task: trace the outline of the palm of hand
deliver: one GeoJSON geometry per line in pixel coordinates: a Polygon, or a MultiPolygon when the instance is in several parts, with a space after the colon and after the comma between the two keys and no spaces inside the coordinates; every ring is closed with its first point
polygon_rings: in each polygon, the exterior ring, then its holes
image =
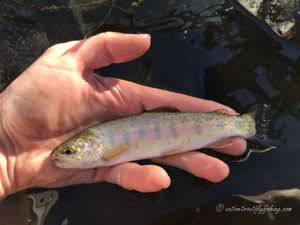
{"type": "MultiPolygon", "coordinates": [[[[49,154],[54,147],[67,138],[79,131],[95,123],[122,116],[138,113],[144,108],[153,108],[161,106],[170,106],[175,105],[183,110],[196,111],[208,111],[225,107],[215,103],[163,91],[155,90],[124,81],[110,78],[103,78],[93,74],[93,69],[98,67],[105,66],[113,62],[117,63],[133,59],[146,52],[150,42],[149,37],[134,37],[129,35],[113,34],[109,33],[94,37],[88,40],[57,45],[51,48],[9,86],[7,90],[2,94],[5,104],[2,103],[4,116],[3,125],[5,131],[10,140],[14,140],[10,144],[11,148],[8,153],[15,159],[12,170],[23,175],[16,178],[12,186],[17,190],[34,186],[51,187],[61,186],[79,183],[87,183],[105,180],[113,183],[117,183],[126,188],[144,191],[155,191],[168,186],[170,181],[164,170],[157,166],[139,166],[134,163],[126,163],[112,167],[102,168],[95,170],[73,171],[61,169],[54,166],[49,158],[49,154]]],[[[218,160],[205,158],[202,153],[184,153],[194,161],[195,165],[187,165],[180,160],[180,156],[172,156],[162,160],[163,163],[171,164],[203,177],[217,181],[223,179],[228,172],[226,165],[218,160]],[[208,171],[199,175],[197,163],[205,160],[215,165],[215,174],[209,175],[208,171]]],[[[244,142],[238,139],[236,147],[231,146],[231,153],[242,153],[244,142]]]]}

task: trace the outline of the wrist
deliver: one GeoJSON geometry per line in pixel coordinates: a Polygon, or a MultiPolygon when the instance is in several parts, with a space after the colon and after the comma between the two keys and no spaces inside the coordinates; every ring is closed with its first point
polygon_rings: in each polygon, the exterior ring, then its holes
{"type": "Polygon", "coordinates": [[[14,178],[14,164],[12,159],[16,157],[13,150],[13,146],[11,140],[8,136],[6,132],[4,127],[5,115],[5,110],[3,106],[3,94],[1,94],[0,97],[0,201],[4,199],[7,196],[17,191],[17,189],[13,182],[14,178]]]}
{"type": "Polygon", "coordinates": [[[7,174],[5,172],[7,165],[7,161],[5,156],[2,150],[0,150],[0,203],[8,194],[5,190],[8,185],[7,184],[7,174]]]}

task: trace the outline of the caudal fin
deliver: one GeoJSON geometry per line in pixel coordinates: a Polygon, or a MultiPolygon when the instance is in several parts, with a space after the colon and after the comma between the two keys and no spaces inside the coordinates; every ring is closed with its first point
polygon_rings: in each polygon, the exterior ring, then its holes
{"type": "Polygon", "coordinates": [[[271,130],[270,126],[271,120],[271,111],[270,106],[263,104],[261,105],[260,105],[252,112],[248,113],[248,115],[252,117],[255,121],[256,127],[256,134],[254,138],[254,140],[260,139],[262,140],[268,138],[270,134],[271,130]]]}
{"type": "Polygon", "coordinates": [[[247,160],[252,152],[259,153],[267,152],[268,151],[276,148],[275,146],[271,146],[266,143],[271,135],[271,111],[270,106],[263,104],[264,105],[260,105],[252,112],[251,112],[247,114],[255,120],[256,128],[256,134],[248,140],[247,139],[248,150],[245,154],[243,158],[238,160],[234,160],[237,162],[242,162],[247,160]]]}

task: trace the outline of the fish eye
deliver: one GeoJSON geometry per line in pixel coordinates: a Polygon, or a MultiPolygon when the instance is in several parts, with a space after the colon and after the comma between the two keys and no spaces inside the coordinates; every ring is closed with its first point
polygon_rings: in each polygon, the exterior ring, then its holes
{"type": "Polygon", "coordinates": [[[67,146],[68,147],[64,147],[62,150],[63,153],[67,155],[70,155],[75,153],[75,149],[73,147],[67,146]]]}

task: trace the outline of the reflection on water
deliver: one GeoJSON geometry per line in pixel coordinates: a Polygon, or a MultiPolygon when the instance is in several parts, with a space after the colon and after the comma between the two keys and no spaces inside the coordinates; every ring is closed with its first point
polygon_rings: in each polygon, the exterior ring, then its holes
{"type": "MultiPolygon", "coordinates": [[[[89,0],[53,1],[24,1],[20,0],[0,1],[0,50],[0,83],[2,89],[27,67],[49,46],[55,43],[81,38],[85,36],[109,30],[124,32],[149,32],[152,36],[152,46],[145,57],[129,63],[107,67],[97,71],[104,76],[113,76],[147,85],[188,94],[217,101],[236,109],[240,113],[248,112],[259,104],[270,104],[272,109],[272,125],[269,132],[273,134],[268,140],[269,144],[277,146],[276,150],[253,156],[244,163],[229,162],[231,173],[225,181],[215,185],[173,168],[165,166],[172,179],[171,188],[155,194],[139,194],[128,192],[114,185],[102,183],[69,187],[59,189],[59,201],[52,206],[44,224],[145,224],[217,224],[219,218],[231,224],[244,220],[243,224],[294,224],[299,223],[299,190],[272,192],[256,198],[237,195],[241,194],[254,196],[269,190],[291,189],[300,186],[299,176],[294,171],[299,171],[300,95],[300,47],[271,33],[264,24],[232,6],[229,1],[187,0],[173,1],[145,0],[143,4],[128,14],[132,1],[126,0],[89,0]],[[251,207],[261,204],[273,204],[279,207],[292,207],[292,213],[281,214],[267,213],[260,216],[249,213],[216,213],[215,208],[221,202],[224,206],[245,205],[251,207]]],[[[19,205],[27,208],[26,201],[19,205]]],[[[36,192],[32,190],[31,197],[36,192]]]]}
{"type": "Polygon", "coordinates": [[[46,218],[51,209],[58,200],[58,191],[53,190],[46,191],[37,193],[33,193],[25,195],[24,191],[8,196],[5,201],[1,203],[0,208],[0,224],[15,225],[13,224],[23,225],[21,224],[32,225],[43,225],[46,218]]]}
{"type": "Polygon", "coordinates": [[[132,1],[128,0],[119,1],[113,0],[91,1],[83,7],[77,7],[78,5],[82,5],[88,1],[84,0],[71,0],[69,6],[70,10],[71,9],[75,19],[83,34],[86,35],[105,30],[109,27],[110,29],[115,28],[119,31],[127,31],[132,29],[132,23],[133,23],[136,30],[140,32],[156,32],[163,33],[178,32],[197,27],[200,28],[207,22],[212,22],[216,23],[221,22],[221,18],[217,16],[211,16],[220,6],[223,1],[217,0],[211,1],[181,0],[180,2],[176,1],[146,1],[139,7],[133,10],[135,11],[130,10],[132,1]],[[128,14],[132,14],[132,21],[130,19],[128,14]],[[97,4],[92,4],[96,2],[97,4]]]}
{"type": "Polygon", "coordinates": [[[284,1],[268,1],[246,0],[236,0],[250,12],[258,18],[265,22],[279,35],[284,38],[299,44],[299,24],[298,20],[300,9],[300,0],[284,1]]]}
{"type": "Polygon", "coordinates": [[[57,201],[59,196],[57,191],[55,190],[52,190],[44,192],[28,194],[26,197],[32,201],[32,206],[30,207],[31,213],[31,217],[29,225],[43,225],[46,218],[49,212],[54,205],[57,201]]]}
{"type": "MultiPolygon", "coordinates": [[[[256,196],[234,195],[219,198],[209,203],[201,204],[177,209],[174,211],[166,212],[153,216],[147,217],[147,224],[151,225],[170,224],[168,225],[185,224],[191,225],[194,224],[200,225],[215,224],[227,224],[238,225],[242,224],[287,225],[285,224],[294,225],[299,224],[300,220],[300,190],[295,188],[287,190],[273,190],[256,196]]],[[[19,193],[16,199],[0,209],[1,216],[0,219],[0,224],[20,224],[37,225],[52,224],[50,223],[43,223],[53,205],[55,204],[58,198],[58,191],[50,190],[52,191],[41,192],[37,194],[31,194],[27,195],[27,199],[33,200],[33,204],[27,204],[24,207],[24,202],[27,202],[24,193],[19,193]],[[16,209],[22,209],[19,213],[16,209]]],[[[56,223],[57,225],[80,224],[103,224],[92,218],[102,218],[96,215],[91,218],[85,214],[84,218],[85,222],[75,219],[76,222],[69,223],[69,218],[64,218],[61,223],[56,223]]],[[[157,201],[153,201],[161,192],[155,194],[146,194],[134,193],[141,202],[148,195],[151,202],[155,203],[157,201]]],[[[77,218],[77,214],[70,217],[77,218]]],[[[112,196],[111,200],[117,200],[112,196]]],[[[75,205],[71,208],[79,207],[75,205]]]]}

